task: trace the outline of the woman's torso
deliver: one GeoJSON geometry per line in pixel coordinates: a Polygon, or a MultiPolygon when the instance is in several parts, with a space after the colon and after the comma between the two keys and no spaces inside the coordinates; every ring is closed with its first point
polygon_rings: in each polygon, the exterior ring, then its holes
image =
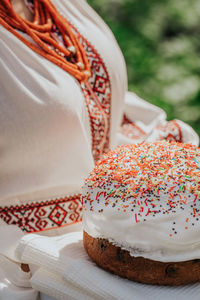
{"type": "MultiPolygon", "coordinates": [[[[85,104],[87,91],[79,82],[57,66],[35,53],[5,29],[1,27],[1,56],[2,60],[1,75],[1,102],[0,121],[1,151],[0,162],[1,166],[0,177],[0,204],[2,208],[13,206],[30,205],[61,198],[79,193],[82,181],[93,165],[91,126],[91,121],[85,104]]],[[[115,134],[120,123],[126,85],[126,73],[124,61],[120,51],[112,34],[107,27],[85,1],[55,0],[52,1],[57,8],[83,37],[84,47],[87,52],[94,75],[91,80],[91,84],[95,93],[101,101],[105,101],[110,110],[109,146],[115,146],[115,134]]],[[[95,124],[101,116],[95,116],[95,112],[91,110],[95,124]]],[[[4,213],[1,217],[6,218],[18,218],[4,213]]],[[[94,137],[98,135],[98,132],[93,132],[94,137]]]]}

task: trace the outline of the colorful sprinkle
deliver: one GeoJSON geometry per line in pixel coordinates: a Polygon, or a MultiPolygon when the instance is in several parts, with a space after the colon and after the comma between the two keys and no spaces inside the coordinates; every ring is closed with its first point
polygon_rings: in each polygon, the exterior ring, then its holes
{"type": "MultiPolygon", "coordinates": [[[[145,142],[134,145],[120,146],[106,154],[96,165],[94,169],[85,181],[85,185],[83,189],[83,201],[84,209],[101,213],[105,210],[111,210],[123,213],[133,213],[133,222],[137,223],[152,219],[160,215],[174,215],[188,209],[187,226],[183,227],[188,230],[188,225],[195,224],[193,219],[197,220],[200,210],[194,207],[200,201],[200,149],[190,144],[185,144],[173,142],[161,142],[149,143],[145,142]],[[98,205],[93,202],[94,199],[98,205]]],[[[177,229],[173,226],[173,233],[169,235],[177,234],[177,229]]]]}

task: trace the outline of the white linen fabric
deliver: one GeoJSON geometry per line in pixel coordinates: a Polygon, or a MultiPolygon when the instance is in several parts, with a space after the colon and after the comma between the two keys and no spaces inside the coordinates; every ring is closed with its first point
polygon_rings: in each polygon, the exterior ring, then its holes
{"type": "MultiPolygon", "coordinates": [[[[165,112],[160,108],[153,105],[142,99],[132,92],[126,92],[125,99],[124,113],[129,119],[141,128],[146,135],[145,140],[150,142],[154,141],[159,140],[159,131],[156,129],[160,126],[165,126],[167,123],[166,119],[167,117],[165,112]]],[[[199,138],[195,131],[187,124],[179,120],[175,120],[181,129],[182,135],[182,141],[185,143],[190,143],[198,146],[199,142],[199,138]]],[[[126,136],[119,132],[117,134],[117,145],[124,144],[128,144],[140,142],[143,140],[134,140],[126,136]]]]}
{"type": "MultiPolygon", "coordinates": [[[[91,139],[89,119],[82,92],[79,83],[72,77],[57,66],[35,53],[4,28],[0,26],[0,88],[1,92],[0,99],[1,106],[0,115],[0,166],[0,207],[21,205],[73,195],[80,192],[83,180],[94,165],[91,149],[91,139]]],[[[110,140],[111,147],[115,147],[119,143],[132,143],[132,141],[118,132],[124,110],[129,119],[139,124],[148,135],[149,140],[154,139],[156,134],[154,130],[155,126],[166,123],[166,115],[161,109],[149,104],[132,93],[127,93],[127,80],[124,59],[110,30],[100,18],[84,0],[51,0],[58,9],[99,52],[107,68],[110,77],[112,94],[110,140]]],[[[0,262],[0,299],[18,299],[35,300],[36,292],[28,286],[19,287],[19,281],[12,277],[12,268],[5,272],[5,261],[15,269],[24,282],[24,275],[19,266],[19,255],[17,259],[13,251],[21,238],[19,231],[13,226],[8,226],[0,222],[0,254],[3,258],[0,262]]],[[[188,125],[179,122],[183,135],[183,141],[198,144],[198,137],[188,125]]],[[[58,229],[53,232],[48,231],[46,235],[59,234],[62,230],[58,229]]],[[[29,281],[29,273],[25,280],[29,281]]]]}
{"type": "Polygon", "coordinates": [[[190,296],[195,300],[199,299],[200,285],[196,284],[183,287],[163,287],[140,284],[132,282],[109,273],[96,266],[90,259],[83,248],[82,237],[82,231],[80,232],[66,234],[59,237],[41,237],[37,235],[27,236],[23,237],[17,249],[17,254],[24,262],[29,262],[38,268],[34,273],[31,279],[31,283],[34,288],[56,299],[90,300],[95,299],[99,300],[103,299],[116,300],[131,300],[135,299],[139,300],[148,299],[170,299],[168,298],[185,300],[190,296]]]}
{"type": "Polygon", "coordinates": [[[36,300],[37,298],[38,292],[32,288],[30,282],[31,274],[29,273],[22,272],[20,265],[13,262],[0,255],[0,300],[36,300]]]}

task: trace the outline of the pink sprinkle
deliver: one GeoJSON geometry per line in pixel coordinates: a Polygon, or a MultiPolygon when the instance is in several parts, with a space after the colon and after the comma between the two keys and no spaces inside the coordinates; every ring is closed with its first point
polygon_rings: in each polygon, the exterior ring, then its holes
{"type": "Polygon", "coordinates": [[[148,208],[148,210],[145,216],[147,216],[150,212],[150,208],[148,208]]]}

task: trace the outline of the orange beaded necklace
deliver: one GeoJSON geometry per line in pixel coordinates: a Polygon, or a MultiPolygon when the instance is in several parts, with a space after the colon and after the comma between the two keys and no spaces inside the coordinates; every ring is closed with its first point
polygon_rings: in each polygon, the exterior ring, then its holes
{"type": "Polygon", "coordinates": [[[77,37],[73,32],[70,25],[49,0],[34,0],[34,17],[33,22],[28,21],[16,14],[10,1],[8,0],[0,0],[0,24],[21,40],[25,44],[34,51],[60,67],[81,82],[86,82],[91,75],[90,66],[85,52],[77,37]],[[21,30],[31,37],[34,43],[30,42],[15,30],[16,29],[21,30]],[[59,30],[60,38],[59,40],[54,34],[54,30],[55,26],[59,30]]]}

